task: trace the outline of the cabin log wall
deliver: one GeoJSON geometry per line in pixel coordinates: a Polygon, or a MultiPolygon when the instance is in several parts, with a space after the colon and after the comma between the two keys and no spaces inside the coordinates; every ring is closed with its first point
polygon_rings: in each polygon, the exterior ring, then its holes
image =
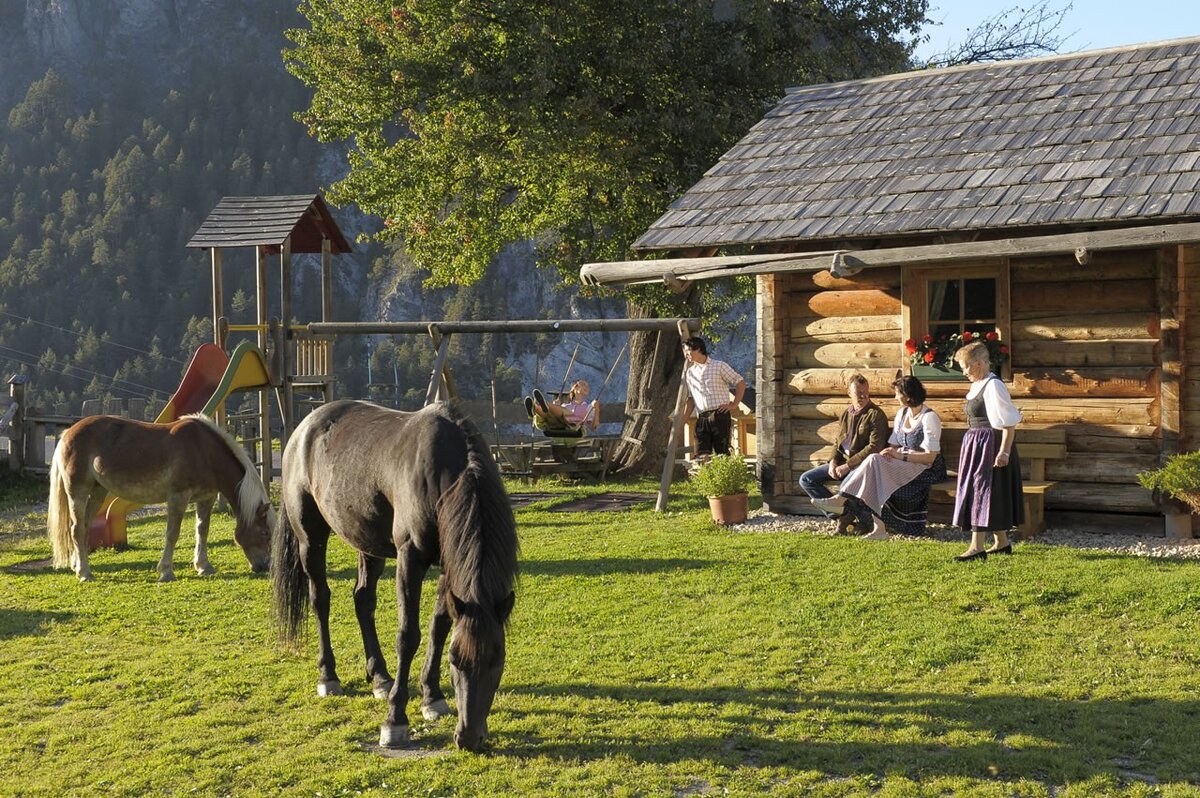
{"type": "MultiPolygon", "coordinates": [[[[1063,426],[1067,429],[1067,456],[1046,462],[1046,478],[1058,482],[1047,494],[1047,509],[1074,523],[1100,519],[1096,514],[1129,514],[1117,522],[1142,531],[1155,524],[1161,532],[1163,508],[1136,481],[1137,472],[1154,467],[1174,445],[1194,449],[1200,441],[1200,392],[1186,380],[1187,367],[1200,362],[1200,319],[1190,320],[1200,309],[1200,296],[1194,296],[1200,276],[1200,247],[1097,252],[1082,266],[1070,255],[1014,257],[1009,260],[1011,380],[1006,384],[1026,419],[1016,438],[1035,436],[1038,427],[1063,426]]],[[[867,376],[874,397],[890,418],[897,408],[889,386],[905,362],[900,268],[867,270],[851,278],[834,278],[828,273],[775,275],[775,327],[777,382],[776,452],[779,463],[774,505],[779,511],[806,512],[808,503],[795,481],[801,471],[829,458],[836,440],[837,418],[847,405],[846,381],[854,372],[867,376]]],[[[964,382],[926,382],[931,405],[949,426],[963,423],[964,382]]],[[[957,437],[948,430],[946,452],[950,467],[957,465],[957,437]]],[[[947,517],[944,506],[932,508],[934,517],[947,517]]]]}

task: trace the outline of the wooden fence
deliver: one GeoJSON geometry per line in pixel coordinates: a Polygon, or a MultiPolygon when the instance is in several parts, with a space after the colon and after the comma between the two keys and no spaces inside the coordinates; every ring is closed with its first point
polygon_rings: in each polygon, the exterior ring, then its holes
{"type": "Polygon", "coordinates": [[[81,415],[68,414],[65,407],[54,408],[54,412],[27,405],[28,376],[16,375],[9,380],[9,396],[0,398],[0,458],[10,471],[26,474],[47,474],[54,448],[61,433],[84,416],[103,414],[116,415],[147,420],[155,418],[162,405],[141,399],[119,400],[88,400],[83,403],[81,415]]]}

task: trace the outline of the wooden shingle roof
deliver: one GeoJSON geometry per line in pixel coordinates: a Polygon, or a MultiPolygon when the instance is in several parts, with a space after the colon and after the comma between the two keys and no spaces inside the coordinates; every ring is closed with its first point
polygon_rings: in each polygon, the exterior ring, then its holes
{"type": "Polygon", "coordinates": [[[264,246],[278,250],[290,235],[292,253],[321,253],[323,237],[330,240],[332,254],[350,253],[352,249],[319,195],[290,195],[286,196],[223,197],[185,246],[192,248],[206,248],[264,246]]]}
{"type": "Polygon", "coordinates": [[[958,231],[1034,229],[1065,225],[1126,224],[1200,219],[1200,37],[1036,59],[915,72],[789,90],[786,97],[640,237],[633,247],[642,251],[774,242],[815,242],[958,231]]]}

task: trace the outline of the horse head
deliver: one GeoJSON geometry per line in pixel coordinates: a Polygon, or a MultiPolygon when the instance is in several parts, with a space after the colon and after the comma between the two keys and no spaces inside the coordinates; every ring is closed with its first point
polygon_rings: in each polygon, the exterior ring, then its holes
{"type": "Polygon", "coordinates": [[[274,525],[274,512],[269,500],[260,499],[242,508],[237,514],[237,521],[234,533],[235,542],[241,547],[254,573],[260,573],[268,570],[271,556],[271,531],[274,525]]]}
{"type": "Polygon", "coordinates": [[[491,605],[466,602],[451,593],[450,609],[454,622],[449,651],[450,674],[455,693],[459,718],[454,740],[459,747],[476,752],[482,749],[487,733],[487,718],[504,669],[505,659],[505,626],[514,604],[516,594],[510,592],[505,598],[491,605]]]}

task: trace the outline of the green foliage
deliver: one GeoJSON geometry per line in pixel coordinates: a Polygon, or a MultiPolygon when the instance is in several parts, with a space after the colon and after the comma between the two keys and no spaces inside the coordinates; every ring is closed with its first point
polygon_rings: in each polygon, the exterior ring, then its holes
{"type": "Polygon", "coordinates": [[[753,481],[753,474],[742,456],[731,455],[717,455],[704,462],[690,478],[691,483],[704,496],[726,496],[747,492],[753,481]]]}
{"type": "Polygon", "coordinates": [[[437,286],[478,280],[504,245],[523,240],[538,241],[542,259],[572,273],[585,261],[624,259],[633,240],[776,101],[788,85],[862,77],[904,68],[926,10],[927,0],[900,0],[834,4],[789,0],[742,0],[724,7],[702,0],[652,4],[639,0],[520,0],[492,6],[443,0],[304,0],[299,8],[310,26],[287,31],[294,47],[284,53],[289,70],[313,90],[311,107],[297,116],[320,140],[350,142],[349,174],[330,191],[338,202],[352,202],[384,219],[383,240],[403,239],[407,252],[437,286]]]}
{"type": "Polygon", "coordinates": [[[1185,502],[1196,512],[1200,512],[1200,452],[1188,452],[1170,456],[1165,465],[1160,468],[1142,472],[1137,475],[1138,482],[1148,490],[1161,492],[1185,502]]]}
{"type": "MultiPolygon", "coordinates": [[[[416,744],[389,757],[374,747],[385,708],[365,684],[353,600],[356,554],[340,541],[330,544],[331,633],[346,696],[317,698],[314,625],[300,655],[278,650],[271,640],[268,579],[252,575],[232,539],[232,518],[217,513],[209,541],[217,577],[198,578],[186,565],[192,541],[188,522],[176,553],[177,583],[155,583],[164,514],[131,519],[129,551],[94,553],[95,582],[85,585],[36,563],[49,553],[35,519],[0,520],[0,733],[5,795],[136,795],[593,796],[910,796],[1123,798],[1195,795],[1200,769],[1194,738],[1200,639],[1200,594],[1194,564],[1026,544],[1013,555],[967,569],[951,560],[963,543],[908,541],[867,546],[856,540],[792,532],[754,534],[717,532],[701,497],[672,498],[667,514],[654,514],[651,484],[567,489],[542,479],[534,489],[551,497],[516,511],[522,542],[522,576],[508,635],[506,669],[490,717],[491,751],[482,757],[453,750],[453,718],[425,723],[415,693],[408,706],[416,744]],[[551,512],[559,502],[609,489],[644,491],[646,503],[625,512],[551,512]]],[[[381,640],[396,639],[395,596],[381,586],[377,618],[381,640]]],[[[437,575],[431,575],[422,594],[422,627],[431,615],[437,575]]]]}
{"type": "MultiPolygon", "coordinates": [[[[183,246],[218,200],[229,193],[313,193],[319,148],[298,124],[278,123],[304,104],[304,90],[281,67],[255,70],[255,80],[245,81],[241,61],[220,62],[198,52],[195,69],[177,61],[185,85],[163,88],[139,75],[123,75],[115,64],[100,95],[83,80],[48,70],[11,109],[0,109],[0,168],[0,371],[33,373],[31,401],[40,406],[65,400],[76,413],[83,398],[166,398],[174,388],[196,344],[212,340],[208,253],[183,246]]],[[[232,252],[226,256],[225,291],[234,297],[234,313],[247,311],[255,288],[252,255],[232,252]]],[[[297,313],[306,319],[317,316],[319,295],[297,291],[297,313]]]]}

